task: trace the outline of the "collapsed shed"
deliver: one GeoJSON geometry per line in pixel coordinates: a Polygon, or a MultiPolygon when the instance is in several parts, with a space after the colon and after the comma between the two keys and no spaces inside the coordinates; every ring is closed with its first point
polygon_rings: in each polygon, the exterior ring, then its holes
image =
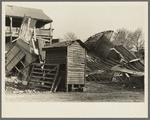
{"type": "Polygon", "coordinates": [[[61,81],[59,87],[58,85],[58,89],[64,89],[67,91],[69,91],[78,88],[76,89],[84,87],[85,83],[85,77],[86,63],[85,61],[86,53],[88,49],[81,41],[82,40],[76,40],[74,41],[69,41],[56,43],[51,45],[44,48],[43,49],[45,52],[46,50],[46,55],[45,64],[59,64],[60,66],[58,76],[57,78],[59,78],[59,76],[63,76],[62,80],[61,81]]]}
{"type": "MultiPolygon", "coordinates": [[[[99,70],[103,70],[111,73],[110,78],[112,78],[116,75],[112,73],[118,72],[121,73],[125,74],[125,77],[133,76],[133,74],[139,76],[143,76],[144,74],[144,64],[132,54],[125,48],[121,45],[116,46],[111,42],[110,41],[111,31],[107,31],[109,32],[102,32],[98,34],[91,36],[85,43],[85,44],[90,50],[86,58],[87,62],[88,71],[92,72],[93,71],[99,70]],[[118,66],[114,68],[116,69],[110,69],[115,66],[118,66]]],[[[90,74],[90,75],[87,76],[93,78],[97,79],[97,74],[93,74],[93,75],[90,74]]],[[[103,75],[103,73],[98,73],[98,75],[103,75]]],[[[95,73],[94,71],[93,73],[95,73]]]]}

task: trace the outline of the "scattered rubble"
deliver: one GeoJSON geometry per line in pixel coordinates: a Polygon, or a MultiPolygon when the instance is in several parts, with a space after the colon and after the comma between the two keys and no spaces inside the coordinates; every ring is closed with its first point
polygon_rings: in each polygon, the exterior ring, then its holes
{"type": "Polygon", "coordinates": [[[44,89],[32,88],[31,88],[26,85],[25,86],[21,80],[20,80],[15,76],[11,77],[10,79],[10,77],[6,77],[5,82],[5,89],[6,93],[20,94],[31,93],[47,93],[51,91],[49,91],[44,89]]]}

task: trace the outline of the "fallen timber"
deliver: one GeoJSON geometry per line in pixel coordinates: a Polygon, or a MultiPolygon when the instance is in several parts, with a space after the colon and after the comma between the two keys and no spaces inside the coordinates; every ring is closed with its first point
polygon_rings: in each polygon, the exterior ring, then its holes
{"type": "Polygon", "coordinates": [[[144,76],[144,64],[137,58],[132,54],[125,48],[121,45],[116,46],[111,43],[110,42],[107,36],[107,34],[105,34],[102,32],[101,34],[97,34],[96,36],[89,37],[89,38],[85,43],[90,50],[90,52],[88,52],[88,54],[86,58],[88,69],[89,67],[88,71],[92,72],[90,73],[94,73],[96,74],[92,74],[92,75],[90,79],[96,80],[92,77],[97,75],[95,71],[97,70],[112,71],[112,77],[114,72],[118,72],[123,73],[130,74],[130,76],[144,76]],[[98,48],[98,47],[102,49],[96,49],[96,47],[98,48]],[[101,57],[101,54],[105,54],[103,55],[101,57]],[[102,46],[104,47],[99,47],[102,46]],[[98,54],[99,52],[99,56],[98,54]],[[107,42],[104,42],[105,41],[107,42]],[[106,48],[108,49],[105,49],[106,48]],[[101,52],[102,51],[104,52],[101,52]],[[121,67],[118,67],[119,66],[121,67]]]}

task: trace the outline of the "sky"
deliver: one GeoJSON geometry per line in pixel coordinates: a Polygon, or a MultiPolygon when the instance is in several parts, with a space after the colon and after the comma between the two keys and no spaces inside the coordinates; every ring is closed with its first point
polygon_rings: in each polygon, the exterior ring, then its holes
{"type": "Polygon", "coordinates": [[[129,30],[134,31],[138,28],[142,28],[144,31],[147,24],[147,18],[148,14],[147,10],[148,6],[148,2],[5,2],[5,4],[10,5],[32,8],[42,9],[44,13],[48,16],[53,20],[52,25],[54,29],[53,34],[53,38],[63,38],[65,33],[70,32],[74,32],[78,39],[80,39],[84,42],[90,36],[103,31],[109,30],[113,30],[115,31],[120,28],[125,28],[129,30]]]}

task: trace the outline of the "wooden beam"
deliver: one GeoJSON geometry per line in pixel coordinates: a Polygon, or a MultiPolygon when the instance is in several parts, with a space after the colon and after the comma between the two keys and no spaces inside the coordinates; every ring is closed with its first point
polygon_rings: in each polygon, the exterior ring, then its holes
{"type": "Polygon", "coordinates": [[[50,35],[52,35],[52,23],[50,23],[50,35]]]}
{"type": "Polygon", "coordinates": [[[10,18],[10,49],[12,46],[12,17],[8,17],[10,18]]]}
{"type": "Polygon", "coordinates": [[[72,91],[74,91],[74,84],[72,84],[72,91]]]}
{"type": "Polygon", "coordinates": [[[34,26],[34,39],[36,42],[36,26],[34,26]]]}
{"type": "MultiPolygon", "coordinates": [[[[50,36],[52,36],[52,23],[50,23],[50,36]]],[[[50,37],[50,44],[52,44],[52,37],[50,37]]]]}
{"type": "Polygon", "coordinates": [[[124,68],[122,68],[118,66],[115,66],[111,68],[112,71],[123,72],[123,73],[127,73],[139,76],[144,76],[144,72],[137,71],[124,68]]]}
{"type": "Polygon", "coordinates": [[[34,54],[35,52],[38,56],[39,55],[38,51],[35,46],[35,42],[34,41],[32,37],[32,41],[31,39],[34,51],[34,54]]]}
{"type": "Polygon", "coordinates": [[[57,80],[56,85],[53,91],[54,92],[56,92],[58,86],[62,78],[62,77],[61,75],[58,79],[58,82],[57,80]]]}
{"type": "Polygon", "coordinates": [[[57,69],[56,74],[54,78],[53,85],[52,83],[51,91],[53,91],[54,87],[55,84],[57,79],[59,68],[61,66],[57,65],[57,69]]]}
{"type": "Polygon", "coordinates": [[[20,74],[20,70],[15,66],[14,66],[18,71],[20,74]]]}

